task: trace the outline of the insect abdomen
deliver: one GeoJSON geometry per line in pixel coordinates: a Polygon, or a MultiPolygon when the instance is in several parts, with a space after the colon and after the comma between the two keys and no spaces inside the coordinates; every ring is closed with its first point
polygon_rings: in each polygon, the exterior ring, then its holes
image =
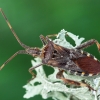
{"type": "Polygon", "coordinates": [[[98,74],[89,73],[81,72],[80,72],[72,70],[68,70],[69,73],[73,75],[84,76],[93,76],[98,74]]]}

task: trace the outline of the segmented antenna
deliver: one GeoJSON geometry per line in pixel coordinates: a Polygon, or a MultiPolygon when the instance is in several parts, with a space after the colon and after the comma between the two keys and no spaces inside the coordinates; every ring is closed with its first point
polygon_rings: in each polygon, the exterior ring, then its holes
{"type": "Polygon", "coordinates": [[[16,34],[10,23],[7,18],[2,9],[0,7],[0,11],[4,18],[6,22],[13,34],[16,39],[21,46],[26,49],[30,47],[22,43],[16,34]]]}

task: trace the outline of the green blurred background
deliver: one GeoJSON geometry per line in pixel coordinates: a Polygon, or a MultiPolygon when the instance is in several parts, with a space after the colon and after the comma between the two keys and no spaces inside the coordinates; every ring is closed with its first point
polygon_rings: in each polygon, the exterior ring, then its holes
{"type": "MultiPolygon", "coordinates": [[[[97,39],[100,43],[100,0],[0,0],[0,7],[2,8],[10,22],[22,42],[30,46],[37,47],[42,47],[42,44],[39,38],[39,35],[42,34],[45,36],[49,34],[53,34],[57,33],[62,29],[64,29],[82,37],[85,37],[86,40],[93,39],[91,38],[97,39]]],[[[32,66],[31,63],[32,57],[27,55],[19,55],[13,59],[10,63],[9,62],[1,72],[0,70],[0,100],[26,100],[22,97],[25,93],[25,89],[21,87],[27,83],[27,82],[31,77],[31,76],[28,71],[28,69],[32,66]]],[[[0,65],[1,65],[13,54],[17,51],[22,49],[22,48],[18,43],[11,32],[1,14],[0,15],[0,65]]],[[[97,49],[96,45],[94,45],[85,50],[95,55],[100,60],[100,56],[97,49]]],[[[30,98],[29,100],[42,100],[41,96],[35,96],[34,98],[30,98]]],[[[48,67],[45,67],[46,72],[50,74],[52,69],[48,67]]],[[[52,100],[50,97],[48,100],[52,100]]]]}

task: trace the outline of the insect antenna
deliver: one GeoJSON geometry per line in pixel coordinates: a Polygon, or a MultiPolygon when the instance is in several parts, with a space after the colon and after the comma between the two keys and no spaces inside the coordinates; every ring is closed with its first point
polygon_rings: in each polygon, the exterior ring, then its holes
{"type": "Polygon", "coordinates": [[[22,43],[16,34],[10,23],[7,18],[2,9],[0,7],[0,11],[4,18],[8,26],[16,39],[21,46],[26,49],[26,48],[30,48],[30,47],[22,43]]]}
{"type": "Polygon", "coordinates": [[[9,62],[16,56],[19,54],[29,54],[24,50],[20,50],[18,51],[14,54],[7,60],[6,59],[6,63],[5,61],[2,66],[1,65],[0,70],[9,62]]]}

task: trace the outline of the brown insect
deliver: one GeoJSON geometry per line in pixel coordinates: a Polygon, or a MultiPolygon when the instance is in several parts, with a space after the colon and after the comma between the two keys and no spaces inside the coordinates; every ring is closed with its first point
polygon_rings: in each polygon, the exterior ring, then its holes
{"type": "Polygon", "coordinates": [[[83,49],[95,43],[96,43],[97,46],[99,51],[100,51],[100,45],[97,40],[93,39],[90,40],[80,45],[73,49],[66,48],[58,45],[52,42],[49,38],[50,37],[55,36],[57,35],[49,35],[45,37],[42,35],[40,35],[40,38],[44,45],[42,49],[35,47],[30,47],[22,43],[16,34],[8,20],[1,8],[0,7],[0,12],[1,12],[9,27],[15,37],[20,45],[26,50],[20,50],[18,51],[7,60],[0,68],[0,70],[10,61],[18,54],[26,54],[30,55],[34,57],[39,57],[43,60],[42,61],[39,65],[31,67],[29,70],[30,74],[34,77],[35,77],[35,73],[34,75],[33,70],[41,65],[47,65],[51,66],[56,67],[60,70],[59,71],[56,76],[58,78],[62,80],[66,83],[75,85],[80,86],[85,86],[89,88],[90,89],[95,90],[87,84],[82,82],[79,82],[67,79],[63,76],[63,72],[65,71],[69,71],[72,74],[82,76],[91,76],[96,75],[100,73],[100,63],[95,57],[90,54],[83,51],[82,49],[83,49]]]}

